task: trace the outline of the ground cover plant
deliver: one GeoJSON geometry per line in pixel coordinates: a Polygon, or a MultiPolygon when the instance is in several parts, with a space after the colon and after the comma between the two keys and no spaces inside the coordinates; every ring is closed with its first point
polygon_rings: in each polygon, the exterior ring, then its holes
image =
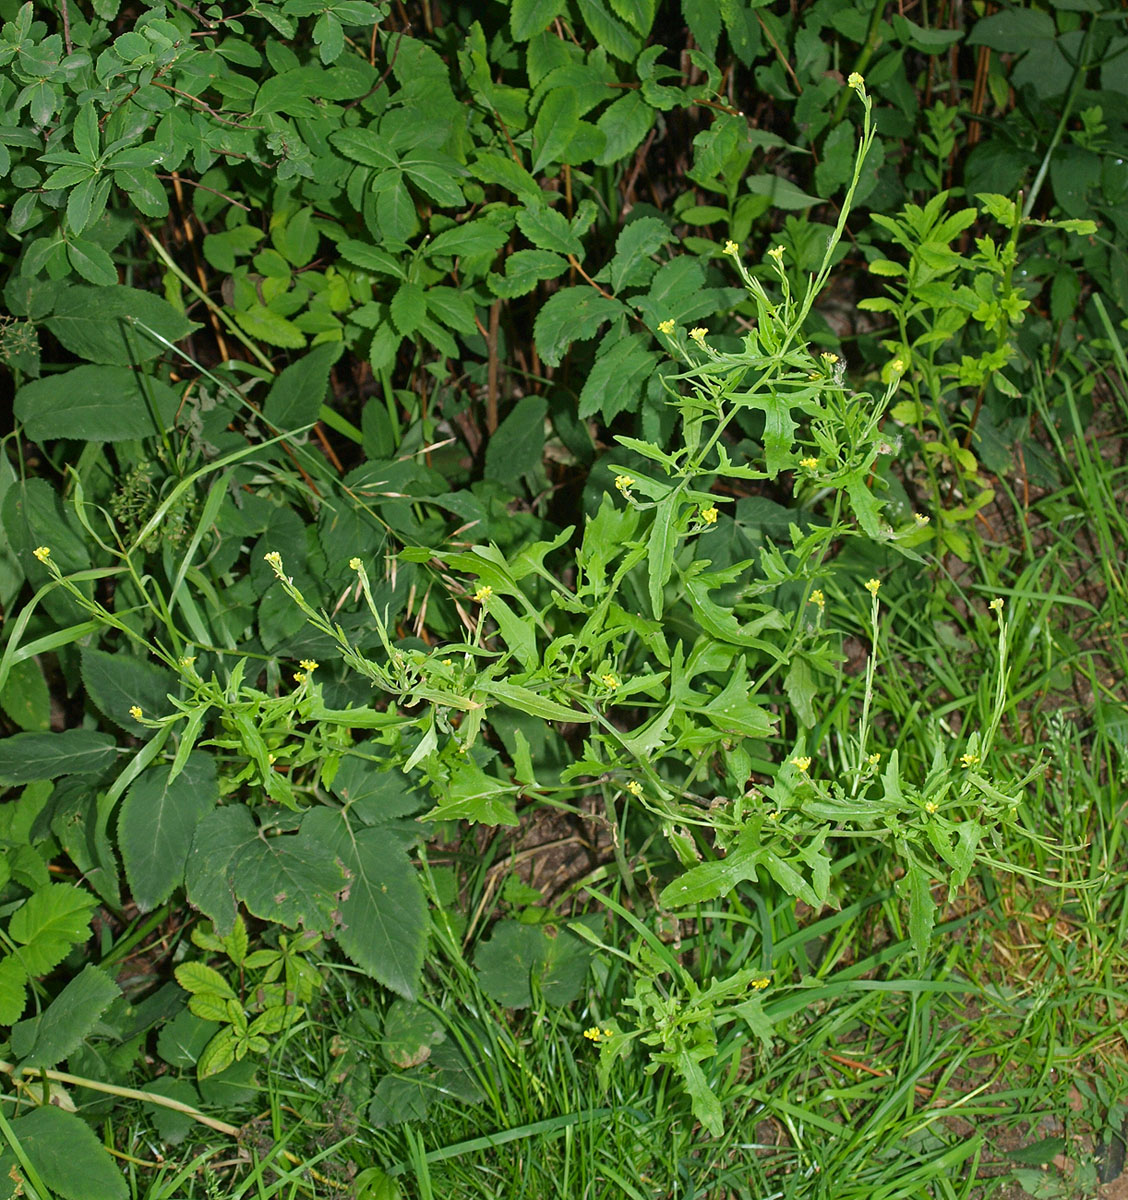
{"type": "Polygon", "coordinates": [[[4,204],[0,353],[11,412],[0,460],[0,1026],[0,1188],[38,1199],[201,1196],[1067,1196],[1092,1194],[1123,1167],[1125,648],[1125,228],[1128,33],[1122,9],[1093,0],[983,10],[819,0],[806,4],[543,0],[478,5],[256,0],[247,7],[0,2],[0,204],[4,204]]]}

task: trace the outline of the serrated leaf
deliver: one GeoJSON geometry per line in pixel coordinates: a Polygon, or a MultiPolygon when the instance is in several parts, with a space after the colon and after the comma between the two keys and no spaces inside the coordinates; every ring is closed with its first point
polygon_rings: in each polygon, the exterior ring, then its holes
{"type": "Polygon", "coordinates": [[[26,994],[27,974],[16,955],[9,955],[0,960],[0,1025],[13,1025],[23,1013],[26,1003],[26,994]]]}
{"type": "Polygon", "coordinates": [[[120,990],[107,973],[92,965],[86,965],[63,989],[40,1015],[18,1023],[12,1030],[12,1051],[22,1060],[20,1067],[51,1068],[68,1057],[93,1030],[109,1004],[120,995],[120,990]]]}
{"type": "Polygon", "coordinates": [[[539,717],[545,720],[571,723],[593,721],[593,717],[589,714],[558,703],[528,688],[498,680],[484,680],[478,684],[478,690],[496,697],[515,710],[539,717]]]}
{"type": "Polygon", "coordinates": [[[294,323],[261,305],[235,313],[236,322],[250,335],[275,346],[292,349],[300,349],[305,347],[306,341],[305,337],[294,323]]]}
{"type": "Polygon", "coordinates": [[[118,839],[126,874],[135,901],[142,912],[150,911],[164,901],[183,883],[185,865],[196,827],[205,814],[215,807],[219,798],[215,759],[208,754],[192,752],[176,778],[171,778],[172,766],[152,767],[142,773],[129,789],[121,806],[118,823],[118,839]]]}
{"type": "Polygon", "coordinates": [[[294,928],[300,927],[324,931],[331,928],[339,894],[345,887],[345,877],[331,850],[303,830],[296,834],[285,834],[269,838],[257,838],[239,851],[234,864],[235,893],[251,913],[263,919],[294,928]]]}
{"type": "Polygon", "coordinates": [[[340,924],[335,936],[344,950],[363,971],[408,1000],[413,999],[419,985],[427,927],[426,901],[415,870],[405,852],[379,828],[358,828],[344,812],[321,808],[309,812],[301,829],[338,858],[348,875],[347,891],[338,909],[340,924]]]}
{"type": "Polygon", "coordinates": [[[505,275],[491,272],[487,282],[494,294],[503,298],[510,299],[527,294],[542,280],[557,278],[568,269],[568,261],[556,252],[532,249],[516,251],[505,259],[505,275]]]}
{"type": "Polygon", "coordinates": [[[9,936],[21,947],[17,955],[30,977],[45,975],[70,952],[71,948],[84,942],[88,936],[92,910],[97,904],[96,898],[81,888],[66,884],[52,884],[42,890],[34,892],[11,917],[8,930],[9,936]]]}
{"type": "Polygon", "coordinates": [[[282,371],[272,385],[263,406],[263,416],[276,430],[287,431],[306,427],[317,421],[328,387],[330,370],[342,352],[343,346],[338,342],[327,342],[318,346],[282,371]]]}
{"type": "Polygon", "coordinates": [[[197,826],[185,867],[185,878],[189,902],[212,920],[218,933],[224,937],[233,930],[237,909],[234,884],[234,863],[244,848],[253,844],[259,836],[257,828],[247,808],[241,804],[233,804],[209,812],[197,826]]]}
{"type": "Polygon", "coordinates": [[[192,996],[203,995],[211,995],[224,1000],[237,998],[236,994],[228,982],[219,972],[203,963],[196,961],[188,961],[177,966],[173,972],[180,986],[192,996]]]}
{"type": "Polygon", "coordinates": [[[530,204],[518,210],[516,221],[521,232],[537,247],[565,255],[583,256],[583,245],[578,235],[574,232],[565,216],[543,202],[530,204]]]}
{"type": "Polygon", "coordinates": [[[368,166],[384,169],[398,168],[398,159],[388,144],[387,139],[383,139],[373,130],[366,128],[344,128],[336,131],[330,135],[330,142],[340,153],[353,160],[368,166]]]}
{"type": "Polygon", "coordinates": [[[909,931],[918,960],[922,964],[926,961],[931,942],[932,934],[936,916],[936,905],[931,893],[931,882],[928,872],[915,861],[910,861],[906,869],[909,897],[909,931]]]}
{"type": "Polygon", "coordinates": [[[109,1154],[88,1125],[78,1116],[50,1104],[10,1121],[12,1135],[46,1186],[67,1200],[127,1200],[129,1189],[109,1154]]]}
{"type": "Polygon", "coordinates": [[[404,282],[399,288],[391,300],[390,309],[393,322],[400,333],[406,337],[415,333],[426,316],[426,303],[423,290],[416,283],[404,282]]]}
{"type": "Polygon", "coordinates": [[[27,732],[0,739],[0,784],[12,785],[57,778],[69,774],[96,774],[110,766],[116,757],[116,744],[110,735],[91,730],[71,729],[59,733],[27,732]]]}
{"type": "Polygon", "coordinates": [[[75,237],[66,244],[67,257],[74,270],[84,279],[93,284],[104,287],[117,284],[117,273],[110,255],[98,244],[87,239],[75,237]]]}
{"type": "Polygon", "coordinates": [[[516,42],[526,41],[545,30],[553,20],[564,12],[566,5],[565,0],[512,0],[509,19],[511,35],[516,42]]]}
{"type": "Polygon", "coordinates": [[[575,88],[569,86],[553,88],[544,99],[539,110],[533,132],[533,141],[536,152],[532,169],[534,174],[538,173],[550,164],[564,161],[566,153],[576,136],[580,126],[579,103],[575,88]]]}
{"type": "Polygon", "coordinates": [[[205,1047],[197,1062],[197,1075],[200,1080],[206,1079],[223,1071],[235,1061],[236,1034],[230,1027],[220,1030],[205,1047]]]}
{"type": "Polygon", "coordinates": [[[538,396],[527,396],[520,400],[490,438],[487,447],[485,465],[485,477],[509,484],[515,484],[525,475],[533,471],[540,465],[545,439],[544,423],[548,408],[547,401],[538,396]]]}
{"type": "Polygon", "coordinates": [[[474,256],[490,254],[501,248],[508,239],[508,235],[490,220],[478,219],[441,232],[426,245],[425,251],[429,257],[440,256],[474,256]]]}
{"type": "Polygon", "coordinates": [[[625,337],[617,337],[613,329],[604,338],[580,394],[577,415],[582,420],[598,414],[608,423],[621,412],[630,408],[641,398],[643,386],[652,374],[658,362],[658,355],[648,348],[653,344],[648,334],[631,334],[625,337]]]}
{"type": "Polygon", "coordinates": [[[22,421],[27,435],[36,441],[43,442],[64,436],[96,442],[118,441],[156,435],[171,424],[180,402],[179,395],[170,385],[158,379],[144,376],[125,367],[86,364],[28,382],[16,392],[15,415],[22,421]],[[152,415],[150,399],[157,414],[152,415]]]}
{"type": "Polygon", "coordinates": [[[549,366],[559,366],[568,347],[574,342],[593,338],[602,324],[625,312],[626,308],[620,301],[602,296],[588,286],[563,288],[551,296],[541,309],[534,324],[534,335],[539,354],[549,366]]]}
{"type": "Polygon", "coordinates": [[[177,678],[173,673],[155,664],[124,653],[113,654],[87,646],[81,652],[81,674],[86,693],[106,718],[134,735],[147,736],[149,732],[129,714],[131,706],[139,706],[148,717],[164,715],[172,709],[167,695],[177,691],[177,678]]]}
{"type": "Polygon", "coordinates": [[[672,240],[672,235],[664,222],[654,217],[642,217],[627,224],[617,238],[614,257],[609,265],[612,292],[618,293],[622,288],[648,282],[648,274],[643,267],[650,262],[650,256],[672,240]]]}

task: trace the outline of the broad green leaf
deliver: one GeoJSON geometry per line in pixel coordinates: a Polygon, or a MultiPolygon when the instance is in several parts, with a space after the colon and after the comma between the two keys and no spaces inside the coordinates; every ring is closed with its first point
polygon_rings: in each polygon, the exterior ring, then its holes
{"type": "Polygon", "coordinates": [[[614,328],[603,337],[596,359],[580,393],[577,415],[582,421],[599,413],[608,424],[621,412],[635,408],[641,399],[643,387],[655,370],[659,357],[651,348],[653,339],[641,332],[618,337],[614,328]]]}
{"type": "Polygon", "coordinates": [[[344,759],[332,780],[332,792],[346,804],[350,818],[356,817],[363,825],[378,825],[418,811],[426,801],[398,769],[361,757],[369,748],[363,744],[357,748],[358,753],[344,759]]]}
{"type": "Polygon", "coordinates": [[[611,7],[616,14],[634,28],[637,33],[644,37],[649,35],[655,17],[657,0],[610,0],[611,7]]]}
{"type": "Polygon", "coordinates": [[[485,464],[485,477],[514,485],[525,475],[536,470],[540,465],[544,447],[545,433],[544,423],[547,412],[547,402],[541,396],[527,396],[520,400],[491,436],[487,446],[485,464]]]}
{"type": "Polygon", "coordinates": [[[355,239],[345,239],[336,246],[343,257],[353,264],[373,273],[386,275],[404,279],[404,269],[398,258],[380,247],[355,239]]]}
{"type": "Polygon", "coordinates": [[[141,329],[142,324],[173,345],[201,327],[157,295],[140,289],[116,285],[96,288],[74,285],[64,290],[45,324],[64,346],[78,357],[93,363],[120,366],[131,366],[167,354],[167,346],[141,329]]]}
{"type": "Polygon", "coordinates": [[[215,807],[219,798],[215,758],[208,754],[192,752],[178,775],[170,780],[171,766],[150,767],[131,786],[121,806],[118,822],[118,841],[126,874],[135,902],[143,913],[163,903],[184,880],[185,865],[196,827],[205,814],[215,807]]]}
{"type": "Polygon", "coordinates": [[[6,682],[0,694],[0,706],[11,720],[23,731],[49,731],[51,718],[51,697],[41,668],[35,658],[31,658],[13,663],[6,682]]]}
{"type": "Polygon", "coordinates": [[[547,1002],[556,1005],[568,1004],[577,997],[582,989],[591,959],[591,948],[575,935],[554,925],[529,924],[504,919],[494,926],[490,939],[480,945],[475,954],[474,963],[482,989],[495,1000],[509,1008],[528,1007],[533,1001],[533,980],[547,1002]]]}
{"type": "Polygon", "coordinates": [[[312,810],[303,821],[302,832],[326,848],[343,865],[348,876],[347,891],[339,906],[340,925],[335,936],[349,957],[368,974],[406,999],[413,999],[418,989],[426,941],[427,913],[425,898],[413,865],[402,849],[379,828],[361,828],[349,819],[347,813],[322,807],[312,810]]]}
{"type": "Polygon", "coordinates": [[[485,609],[497,624],[501,638],[523,668],[528,671],[535,670],[540,664],[539,656],[537,652],[535,630],[528,619],[519,617],[505,599],[497,593],[485,600],[485,609]]]}
{"type": "Polygon", "coordinates": [[[402,177],[397,172],[392,184],[378,194],[377,201],[377,217],[382,237],[388,241],[406,243],[415,235],[419,228],[419,219],[414,200],[402,177]]]}
{"type": "Polygon", "coordinates": [[[558,87],[551,90],[541,104],[533,130],[535,156],[532,170],[535,175],[551,164],[564,161],[568,150],[579,129],[579,103],[574,87],[558,87]]]}
{"type": "Polygon", "coordinates": [[[22,1061],[20,1067],[52,1068],[72,1054],[79,1045],[94,1029],[106,1009],[121,991],[107,973],[88,963],[63,989],[40,1015],[18,1023],[12,1030],[12,1051],[22,1061]]]}
{"type": "Polygon", "coordinates": [[[522,208],[517,212],[516,222],[522,233],[539,248],[561,254],[579,257],[583,255],[583,244],[578,235],[574,232],[565,216],[543,201],[522,208]]]}
{"type": "Polygon", "coordinates": [[[434,1013],[421,1005],[398,998],[391,1006],[384,1021],[381,1048],[386,1058],[394,1067],[405,1069],[420,1065],[430,1057],[433,1048],[445,1040],[446,1034],[442,1023],[434,1013]]]}
{"type": "Polygon", "coordinates": [[[26,1001],[27,974],[15,953],[0,959],[0,1025],[13,1025],[23,1013],[26,1001]]]}
{"type": "Polygon", "coordinates": [[[232,804],[210,811],[197,825],[185,867],[185,880],[189,902],[210,918],[220,936],[227,936],[233,928],[237,912],[234,881],[234,865],[242,851],[255,843],[259,836],[257,827],[247,808],[241,804],[232,804]]]}
{"type": "Polygon", "coordinates": [[[642,45],[641,39],[622,22],[608,10],[603,0],[577,0],[580,14],[596,43],[609,54],[625,62],[633,62],[637,57],[642,45]]]}
{"type": "Polygon", "coordinates": [[[127,1200],[129,1190],[122,1174],[91,1128],[78,1116],[52,1105],[45,1105],[11,1121],[11,1132],[45,1185],[66,1200],[127,1200]]]}
{"type": "Polygon", "coordinates": [[[745,187],[751,194],[768,197],[773,207],[785,209],[805,209],[820,204],[819,198],[805,193],[789,180],[782,176],[766,174],[748,177],[745,181],[745,187]]]}
{"type": "Polygon", "coordinates": [[[429,257],[444,256],[475,256],[493,253],[505,245],[508,235],[490,220],[478,219],[443,231],[427,243],[425,250],[429,257]]]}
{"type": "Polygon", "coordinates": [[[10,785],[57,778],[69,774],[94,774],[102,771],[112,764],[116,755],[116,745],[112,736],[92,730],[72,729],[57,733],[30,732],[17,734],[0,740],[0,783],[10,785]]]}
{"type": "Polygon", "coordinates": [[[645,284],[653,273],[650,256],[672,240],[672,235],[664,222],[654,217],[642,217],[627,224],[620,233],[616,242],[615,254],[609,265],[612,292],[618,293],[625,287],[645,284]]]}
{"type": "Polygon", "coordinates": [[[79,237],[73,237],[66,245],[67,258],[75,271],[84,279],[93,284],[103,287],[113,286],[117,281],[117,273],[110,256],[98,243],[79,237]]]}
{"type": "Polygon", "coordinates": [[[374,130],[366,128],[343,128],[332,133],[329,140],[338,151],[347,157],[368,166],[384,169],[398,167],[398,160],[385,139],[381,138],[374,130]]]}
{"type": "Polygon", "coordinates": [[[330,342],[321,344],[282,371],[272,385],[263,405],[263,418],[277,430],[286,431],[303,428],[316,422],[328,387],[330,370],[342,351],[342,343],[330,342]]]}
{"type": "Polygon", "coordinates": [[[604,135],[605,143],[595,160],[598,165],[611,165],[624,159],[640,146],[655,122],[655,111],[637,91],[630,91],[607,107],[599,117],[595,125],[604,135]]]}
{"type": "Polygon", "coordinates": [[[294,323],[262,305],[257,305],[253,308],[235,313],[235,319],[245,332],[272,345],[292,349],[303,349],[307,343],[305,337],[294,323]]]}
{"type": "Polygon", "coordinates": [[[192,996],[207,995],[214,996],[224,1000],[237,998],[236,994],[227,981],[219,972],[201,962],[189,961],[176,966],[174,973],[178,984],[192,996]]]}
{"type": "Polygon", "coordinates": [[[149,732],[130,715],[130,708],[137,705],[147,717],[160,717],[173,710],[167,695],[178,691],[178,679],[172,672],[153,663],[125,653],[113,654],[87,646],[81,652],[81,675],[87,695],[107,719],[136,736],[149,736],[149,732]]]}
{"type": "Polygon", "coordinates": [[[478,332],[473,299],[468,293],[450,287],[438,286],[427,290],[424,295],[428,312],[445,327],[456,330],[462,333],[472,335],[478,332]]]}
{"type": "Polygon", "coordinates": [[[542,32],[559,16],[566,10],[566,0],[513,0],[510,7],[510,32],[515,42],[522,42],[542,32]]]}
{"type": "Polygon", "coordinates": [[[750,837],[750,831],[746,830],[724,859],[699,864],[676,878],[663,889],[658,900],[663,907],[676,908],[692,904],[708,902],[725,896],[741,881],[757,882],[757,870],[763,851],[758,838],[750,837]]]}
{"type": "Polygon", "coordinates": [[[19,946],[18,957],[29,975],[34,977],[44,975],[60,962],[73,948],[87,939],[92,911],[97,904],[96,898],[81,888],[66,884],[53,884],[32,894],[12,916],[9,925],[9,935],[19,946]]]}
{"type": "Polygon", "coordinates": [[[602,296],[588,285],[564,288],[552,295],[539,312],[534,325],[534,335],[538,351],[549,366],[559,366],[568,347],[574,342],[593,338],[602,324],[626,311],[625,306],[619,301],[602,296]]]}
{"type": "Polygon", "coordinates": [[[426,315],[426,303],[423,290],[416,283],[404,282],[397,290],[391,301],[390,308],[392,319],[399,332],[405,336],[410,336],[416,332],[426,315]]]}
{"type": "Polygon", "coordinates": [[[258,837],[239,851],[234,864],[235,893],[254,916],[291,928],[304,928],[325,931],[332,926],[340,895],[347,885],[340,866],[327,846],[304,830],[294,834],[284,834],[268,838],[258,837]]]}
{"type": "Polygon", "coordinates": [[[172,424],[180,402],[179,394],[168,384],[156,378],[144,376],[125,367],[87,364],[28,382],[16,392],[15,413],[30,438],[43,442],[64,436],[95,442],[107,442],[155,436],[172,424]]]}
{"type": "Polygon", "coordinates": [[[488,277],[489,285],[494,294],[507,299],[519,297],[533,290],[539,281],[557,278],[568,269],[567,259],[552,251],[531,249],[517,251],[505,258],[505,275],[491,271],[488,277]]]}
{"type": "Polygon", "coordinates": [[[455,160],[436,155],[425,156],[411,153],[401,161],[400,166],[412,183],[431,199],[443,207],[458,208],[464,204],[464,198],[455,173],[461,169],[455,160]]]}

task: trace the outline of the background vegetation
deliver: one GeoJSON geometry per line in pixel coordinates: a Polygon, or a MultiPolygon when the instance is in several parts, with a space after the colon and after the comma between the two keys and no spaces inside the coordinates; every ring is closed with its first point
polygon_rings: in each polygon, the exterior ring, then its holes
{"type": "Polygon", "coordinates": [[[1112,0],[1006,5],[525,0],[491,3],[250,0],[248,6],[0,1],[0,354],[11,411],[0,458],[0,787],[0,1188],[40,1200],[199,1197],[928,1197],[1093,1195],[1124,1166],[1126,567],[1128,27],[1112,0]]]}

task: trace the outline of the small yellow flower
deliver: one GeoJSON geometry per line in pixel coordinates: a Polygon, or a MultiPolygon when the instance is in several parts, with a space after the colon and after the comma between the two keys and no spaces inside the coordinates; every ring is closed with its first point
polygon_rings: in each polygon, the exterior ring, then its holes
{"type": "Polygon", "coordinates": [[[961,764],[966,768],[972,767],[978,764],[980,760],[978,754],[968,753],[964,753],[960,759],[961,764]]]}
{"type": "Polygon", "coordinates": [[[905,362],[900,358],[894,358],[890,364],[891,370],[897,374],[902,374],[905,369],[905,362]]]}
{"type": "Polygon", "coordinates": [[[624,494],[628,491],[635,482],[634,478],[627,475],[616,475],[614,483],[617,490],[624,494]]]}
{"type": "Polygon", "coordinates": [[[45,546],[37,546],[33,552],[34,556],[42,563],[46,563],[51,555],[51,551],[49,547],[45,546]]]}
{"type": "Polygon", "coordinates": [[[924,806],[925,812],[930,815],[935,814],[938,810],[938,804],[934,801],[927,801],[924,806]]]}
{"type": "Polygon", "coordinates": [[[641,796],[643,792],[642,785],[636,780],[630,780],[626,785],[626,789],[629,793],[637,798],[641,796]]]}
{"type": "Polygon", "coordinates": [[[801,459],[799,465],[805,469],[810,470],[815,470],[818,466],[818,458],[809,456],[801,459]]]}
{"type": "Polygon", "coordinates": [[[448,668],[452,666],[452,661],[449,657],[445,659],[443,659],[441,665],[448,668]]]}
{"type": "Polygon", "coordinates": [[[781,263],[784,253],[783,247],[776,245],[767,252],[768,256],[774,260],[777,264],[781,263]]]}
{"type": "Polygon", "coordinates": [[[294,681],[299,684],[305,683],[307,676],[304,672],[296,672],[293,676],[294,681]]]}
{"type": "Polygon", "coordinates": [[[355,556],[349,560],[349,568],[354,571],[360,571],[363,565],[362,561],[359,557],[355,556]]]}
{"type": "Polygon", "coordinates": [[[808,602],[817,606],[821,613],[825,608],[825,595],[821,589],[815,589],[810,596],[808,602]]]}
{"type": "Polygon", "coordinates": [[[711,505],[701,510],[700,517],[706,524],[711,525],[715,524],[718,518],[718,510],[715,505],[711,505]]]}
{"type": "Polygon", "coordinates": [[[918,512],[914,512],[913,517],[917,525],[921,527],[928,525],[931,521],[929,516],[918,512]]]}
{"type": "Polygon", "coordinates": [[[704,327],[695,327],[689,331],[689,335],[699,346],[704,346],[704,340],[708,330],[704,327]]]}
{"type": "Polygon", "coordinates": [[[282,559],[280,553],[276,551],[272,551],[264,554],[264,560],[271,566],[275,573],[281,575],[282,569],[282,559]]]}
{"type": "Polygon", "coordinates": [[[132,718],[137,721],[141,720],[143,716],[143,711],[140,706],[134,705],[129,708],[129,713],[132,718]]]}
{"type": "Polygon", "coordinates": [[[805,773],[809,770],[812,760],[809,756],[799,756],[789,761],[798,769],[800,773],[805,773]]]}
{"type": "Polygon", "coordinates": [[[607,673],[601,676],[600,681],[606,688],[613,690],[619,687],[619,681],[613,673],[607,673]]]}
{"type": "Polygon", "coordinates": [[[668,336],[672,336],[675,329],[675,324],[674,320],[669,318],[659,323],[657,327],[658,331],[668,336]]]}
{"type": "Polygon", "coordinates": [[[829,352],[823,352],[820,356],[823,361],[828,365],[832,366],[838,363],[839,358],[836,354],[829,352]]]}
{"type": "Polygon", "coordinates": [[[876,766],[880,763],[881,757],[880,752],[873,752],[867,758],[867,763],[872,766],[876,766]]]}
{"type": "Polygon", "coordinates": [[[865,589],[870,592],[871,596],[876,597],[881,584],[880,580],[876,578],[870,578],[864,585],[865,589]]]}
{"type": "Polygon", "coordinates": [[[771,810],[765,815],[769,821],[778,821],[780,814],[778,810],[771,810]]]}
{"type": "Polygon", "coordinates": [[[475,602],[482,604],[492,595],[492,587],[489,585],[482,585],[474,593],[473,598],[475,602]]]}
{"type": "Polygon", "coordinates": [[[315,660],[307,659],[302,659],[299,664],[304,671],[311,673],[317,669],[319,665],[315,660]]]}
{"type": "Polygon", "coordinates": [[[1004,600],[1000,597],[995,597],[989,604],[989,609],[996,612],[1001,612],[1004,606],[1004,600]]]}
{"type": "Polygon", "coordinates": [[[182,656],[178,661],[179,666],[185,669],[191,668],[196,660],[196,656],[182,656]]]}
{"type": "Polygon", "coordinates": [[[864,92],[864,78],[859,72],[852,72],[849,76],[847,82],[848,87],[855,91],[860,95],[864,92]]]}
{"type": "Polygon", "coordinates": [[[725,253],[734,257],[739,256],[739,246],[731,239],[726,241],[724,248],[725,253]]]}
{"type": "Polygon", "coordinates": [[[751,979],[749,982],[750,987],[755,990],[766,990],[770,985],[770,979],[765,976],[751,979]]]}
{"type": "Polygon", "coordinates": [[[613,1036],[613,1031],[607,1027],[602,1029],[594,1026],[584,1031],[583,1036],[591,1041],[596,1042],[607,1039],[613,1036]]]}

